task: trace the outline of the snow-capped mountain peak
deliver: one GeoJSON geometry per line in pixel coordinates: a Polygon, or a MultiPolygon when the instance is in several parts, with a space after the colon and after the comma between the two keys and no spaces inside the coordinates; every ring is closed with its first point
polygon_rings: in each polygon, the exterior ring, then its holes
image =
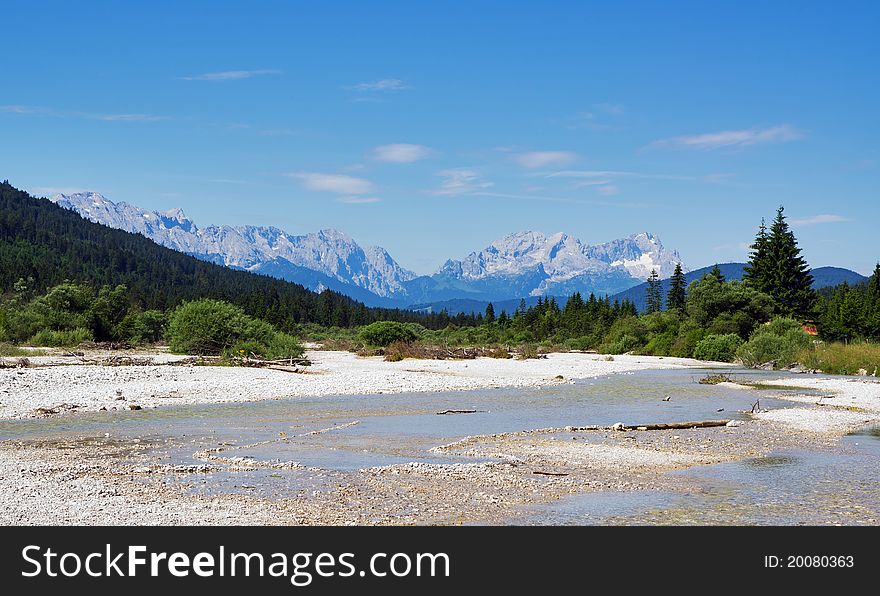
{"type": "Polygon", "coordinates": [[[123,202],[116,203],[95,192],[54,195],[50,200],[95,222],[143,235],[162,245],[221,265],[265,274],[300,283],[313,290],[333,289],[374,305],[405,307],[416,303],[458,298],[500,300],[539,295],[569,296],[572,292],[613,294],[643,282],[655,269],[661,277],[669,277],[680,260],[678,253],[666,249],[656,235],[645,232],[592,246],[565,232],[549,234],[528,230],[509,234],[460,260],[448,260],[433,276],[420,276],[400,266],[385,249],[377,246],[362,247],[344,232],[330,228],[300,235],[292,235],[277,227],[213,225],[201,229],[180,209],[151,211],[123,202]]]}
{"type": "Polygon", "coordinates": [[[336,229],[326,229],[303,235],[291,235],[276,227],[240,226],[211,226],[201,229],[179,208],[162,211],[148,211],[123,202],[116,203],[95,192],[53,195],[50,200],[91,220],[112,227],[141,234],[167,247],[232,267],[259,272],[266,266],[279,275],[289,270],[299,275],[303,269],[317,272],[331,279],[315,283],[302,282],[313,289],[323,288],[331,280],[361,288],[382,298],[403,290],[403,283],[417,276],[396,263],[385,250],[374,246],[364,250],[348,235],[336,229]]]}
{"type": "Polygon", "coordinates": [[[647,278],[653,268],[663,277],[669,276],[680,259],[678,253],[665,249],[657,236],[645,232],[622,239],[594,246],[586,245],[571,235],[560,232],[549,235],[534,231],[523,231],[508,235],[491,243],[481,251],[472,253],[460,261],[447,261],[439,272],[468,280],[478,280],[498,275],[515,276],[534,270],[541,265],[551,281],[561,281],[586,273],[597,273],[614,269],[623,269],[633,277],[643,280],[647,278]]]}

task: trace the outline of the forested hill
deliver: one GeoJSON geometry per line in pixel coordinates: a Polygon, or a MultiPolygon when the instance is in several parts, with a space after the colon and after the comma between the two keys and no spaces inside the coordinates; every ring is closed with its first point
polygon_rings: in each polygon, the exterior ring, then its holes
{"type": "Polygon", "coordinates": [[[168,309],[186,300],[207,297],[224,300],[240,306],[250,314],[287,329],[298,323],[318,323],[323,325],[352,326],[379,320],[416,321],[430,327],[445,325],[449,318],[444,315],[426,315],[406,311],[369,308],[345,296],[329,291],[316,294],[299,285],[264,276],[211,264],[161,246],[142,236],[114,229],[85,220],[77,214],[15,188],[6,181],[0,184],[0,292],[5,293],[20,279],[33,278],[36,291],[42,291],[65,280],[83,282],[95,285],[126,285],[134,302],[144,308],[168,309]]]}

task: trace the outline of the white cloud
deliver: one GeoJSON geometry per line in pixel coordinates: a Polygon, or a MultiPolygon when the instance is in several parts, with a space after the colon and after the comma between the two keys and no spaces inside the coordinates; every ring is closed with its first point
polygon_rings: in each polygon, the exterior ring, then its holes
{"type": "Polygon", "coordinates": [[[651,174],[629,171],[601,170],[564,170],[555,172],[536,174],[548,178],[570,178],[590,180],[597,179],[634,178],[650,179],[692,181],[699,179],[696,177],[690,176],[659,174],[651,174]]]}
{"type": "Polygon", "coordinates": [[[271,69],[259,69],[257,70],[234,70],[208,73],[179,77],[183,80],[196,81],[206,81],[219,82],[252,78],[258,76],[280,74],[282,71],[271,69]]]}
{"type": "Polygon", "coordinates": [[[16,105],[0,105],[0,112],[20,114],[35,114],[46,113],[49,111],[45,108],[41,108],[32,106],[16,105]]]}
{"type": "Polygon", "coordinates": [[[84,114],[81,116],[104,121],[131,122],[152,122],[168,120],[168,117],[145,114],[107,114],[103,115],[99,114],[94,114],[88,115],[84,114]]]}
{"type": "Polygon", "coordinates": [[[394,163],[410,163],[428,158],[433,151],[429,148],[423,145],[399,143],[401,144],[389,144],[375,147],[372,152],[373,157],[376,161],[394,163]]]}
{"type": "Polygon", "coordinates": [[[405,90],[409,88],[402,80],[390,78],[368,82],[358,83],[348,88],[362,92],[370,92],[375,91],[384,92],[405,90]]]}
{"type": "Polygon", "coordinates": [[[376,197],[366,197],[349,196],[345,197],[340,197],[337,201],[341,203],[352,204],[368,204],[380,202],[383,199],[376,197]]]}
{"type": "Polygon", "coordinates": [[[784,124],[771,127],[724,131],[694,135],[687,135],[658,140],[650,144],[647,148],[667,148],[713,150],[723,148],[740,148],[758,145],[789,142],[803,138],[807,133],[788,124],[784,124]]]}
{"type": "Polygon", "coordinates": [[[92,189],[81,187],[32,187],[30,190],[31,194],[35,196],[49,196],[59,194],[69,195],[83,192],[87,192],[92,189]]]}
{"type": "Polygon", "coordinates": [[[341,174],[329,174],[313,172],[295,172],[287,175],[301,180],[302,184],[306,189],[316,191],[337,193],[342,195],[353,196],[369,193],[373,189],[373,185],[369,180],[341,174]]]}
{"type": "Polygon", "coordinates": [[[832,214],[821,214],[812,216],[790,220],[790,224],[793,226],[800,227],[808,226],[831,223],[835,223],[849,221],[849,218],[840,215],[832,214]]]}
{"type": "Polygon", "coordinates": [[[439,187],[432,192],[437,195],[452,196],[465,194],[493,186],[493,183],[482,178],[476,171],[465,168],[446,169],[437,174],[445,179],[439,187]]]}
{"type": "Polygon", "coordinates": [[[567,151],[537,151],[533,152],[518,153],[513,156],[514,161],[525,168],[532,169],[554,166],[564,166],[574,161],[577,156],[575,153],[567,151]]]}
{"type": "Polygon", "coordinates": [[[153,122],[169,120],[169,117],[146,114],[131,113],[129,114],[108,114],[73,111],[58,110],[53,108],[37,106],[9,105],[0,105],[0,112],[24,115],[48,116],[62,118],[74,118],[105,121],[112,122],[153,122]]]}
{"type": "Polygon", "coordinates": [[[611,196],[616,195],[620,193],[620,189],[615,185],[611,184],[606,184],[608,185],[603,185],[598,187],[598,192],[605,196],[611,196]]]}

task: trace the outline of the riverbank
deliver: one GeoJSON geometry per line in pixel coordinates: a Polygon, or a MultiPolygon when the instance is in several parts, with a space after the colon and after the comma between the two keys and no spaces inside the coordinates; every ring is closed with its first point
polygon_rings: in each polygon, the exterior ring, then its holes
{"type": "MultiPolygon", "coordinates": [[[[150,427],[140,413],[90,415],[86,432],[71,432],[76,414],[52,415],[53,420],[5,421],[8,429],[20,426],[47,429],[36,438],[0,441],[0,524],[207,524],[308,525],[503,524],[519,518],[524,510],[583,493],[650,491],[656,493],[698,494],[703,488],[695,478],[674,473],[691,467],[747,460],[787,451],[840,451],[840,435],[880,416],[880,383],[809,376],[773,380],[771,389],[697,385],[684,370],[677,385],[656,385],[667,373],[650,373],[639,383],[639,370],[706,366],[696,361],[623,356],[611,361],[589,354],[554,354],[542,360],[407,361],[392,363],[345,353],[313,351],[311,375],[256,369],[159,365],[110,367],[78,364],[3,370],[31,389],[18,402],[23,419],[29,417],[42,388],[56,384],[52,398],[83,401],[79,409],[125,408],[137,390],[175,385],[181,397],[143,398],[144,406],[294,396],[277,407],[284,412],[276,423],[266,409],[238,411],[230,421],[234,432],[221,436],[210,419],[176,430],[172,427],[175,408],[167,408],[150,427]],[[441,416],[433,392],[492,387],[538,387],[522,393],[501,394],[502,402],[516,408],[516,431],[469,435],[464,429],[497,428],[497,423],[468,425],[503,411],[441,416]],[[601,415],[607,394],[632,406],[620,411],[623,423],[683,420],[712,417],[736,420],[733,425],[667,430],[615,430],[609,425],[539,427],[537,408],[567,413],[559,419],[582,425],[601,415]],[[397,455],[398,463],[338,466],[307,462],[316,449],[334,462],[373,450],[397,455]],[[346,397],[338,388],[365,393],[415,392],[407,401],[397,395],[372,411],[365,404],[374,401],[346,397]],[[312,409],[296,408],[296,395],[309,395],[306,390],[329,396],[312,409]],[[751,415],[748,411],[753,396],[776,409],[751,415]],[[609,382],[595,400],[582,401],[589,387],[609,382]],[[406,419],[401,428],[370,421],[384,417],[406,419]],[[572,380],[610,375],[606,380],[569,385],[572,380]],[[125,432],[113,423],[133,420],[125,432]],[[276,394],[258,395],[267,387],[277,387],[276,394]],[[120,381],[125,400],[116,400],[120,381]],[[70,387],[57,384],[59,379],[70,379],[70,387]]],[[[860,516],[844,518],[829,510],[827,523],[876,523],[875,511],[869,508],[860,516]]],[[[480,403],[498,392],[461,394],[471,411],[493,410],[480,403]]]]}
{"type": "MultiPolygon", "coordinates": [[[[468,360],[407,360],[386,363],[381,357],[364,358],[348,352],[311,350],[306,355],[314,364],[298,373],[269,369],[178,364],[186,357],[163,354],[136,354],[140,365],[106,366],[81,363],[80,357],[46,356],[29,358],[29,367],[0,369],[0,419],[55,415],[81,411],[123,410],[187,404],[240,402],[327,395],[361,395],[412,392],[437,392],[509,387],[538,387],[570,382],[575,380],[643,370],[706,366],[712,364],[689,359],[623,355],[611,357],[580,353],[553,353],[544,358],[526,360],[483,358],[468,360]]],[[[13,365],[18,359],[6,358],[7,365],[13,365]]]]}

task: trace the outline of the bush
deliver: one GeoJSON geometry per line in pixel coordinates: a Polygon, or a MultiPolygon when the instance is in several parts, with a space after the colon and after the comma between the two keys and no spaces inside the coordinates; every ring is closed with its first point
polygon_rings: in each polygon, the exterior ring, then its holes
{"type": "Polygon", "coordinates": [[[89,329],[81,328],[71,330],[64,330],[58,331],[45,329],[38,332],[29,342],[34,346],[57,347],[74,347],[86,342],[94,341],[92,333],[89,329]]]}
{"type": "Polygon", "coordinates": [[[625,335],[618,340],[612,343],[603,344],[598,351],[603,354],[623,354],[634,350],[642,345],[641,341],[637,337],[630,335],[625,335]]]}
{"type": "Polygon", "coordinates": [[[385,347],[396,342],[412,342],[419,338],[412,326],[403,323],[390,321],[379,321],[363,327],[360,332],[360,337],[368,344],[374,346],[385,347]]]}
{"type": "Polygon", "coordinates": [[[688,327],[686,328],[683,326],[671,349],[670,356],[683,357],[688,358],[692,357],[696,346],[706,335],[704,330],[700,328],[688,327]]]}
{"type": "Polygon", "coordinates": [[[116,338],[135,344],[146,344],[159,342],[164,336],[166,321],[165,314],[157,310],[149,310],[142,312],[130,313],[123,318],[116,328],[116,338]]]}
{"type": "Polygon", "coordinates": [[[778,318],[755,330],[748,342],[744,343],[737,351],[737,356],[746,366],[756,366],[770,362],[774,362],[777,367],[786,366],[796,361],[798,352],[810,347],[813,339],[803,331],[800,323],[790,318],[778,318]]]}
{"type": "Polygon", "coordinates": [[[299,358],[302,354],[302,346],[292,337],[278,331],[270,324],[246,315],[241,308],[222,301],[202,299],[183,304],[173,311],[168,322],[167,335],[171,352],[201,355],[216,355],[220,354],[253,356],[271,359],[299,358]]]}
{"type": "Polygon", "coordinates": [[[726,362],[732,362],[736,355],[737,350],[743,343],[743,341],[736,332],[722,335],[708,335],[697,343],[694,349],[694,358],[702,360],[706,360],[726,362]]]}

